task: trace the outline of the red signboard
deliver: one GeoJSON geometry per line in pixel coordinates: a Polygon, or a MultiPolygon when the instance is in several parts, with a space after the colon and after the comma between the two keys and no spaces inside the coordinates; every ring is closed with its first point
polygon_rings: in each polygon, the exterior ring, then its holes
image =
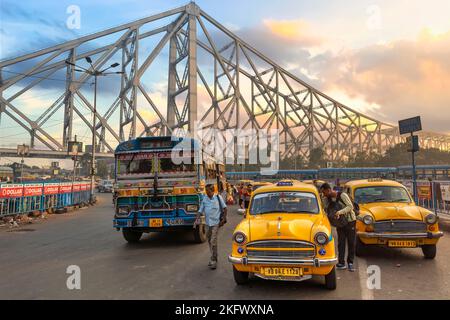
{"type": "Polygon", "coordinates": [[[25,197],[32,196],[41,196],[43,191],[43,184],[25,184],[24,187],[24,195],[25,197]]]}
{"type": "Polygon", "coordinates": [[[88,183],[84,184],[81,184],[80,189],[80,191],[85,191],[90,190],[90,184],[86,184],[88,183]]]}
{"type": "Polygon", "coordinates": [[[73,192],[78,192],[80,191],[80,187],[82,185],[78,183],[74,183],[73,186],[73,192]]]}
{"type": "Polygon", "coordinates": [[[58,194],[59,192],[59,183],[45,183],[44,186],[44,194],[47,195],[51,195],[58,194]]]}
{"type": "Polygon", "coordinates": [[[1,185],[0,186],[0,197],[3,198],[9,198],[22,197],[23,195],[23,185],[21,184],[3,184],[1,185]]]}
{"type": "Polygon", "coordinates": [[[72,191],[72,183],[61,183],[60,186],[60,191],[58,192],[63,193],[71,193],[72,191]]]}

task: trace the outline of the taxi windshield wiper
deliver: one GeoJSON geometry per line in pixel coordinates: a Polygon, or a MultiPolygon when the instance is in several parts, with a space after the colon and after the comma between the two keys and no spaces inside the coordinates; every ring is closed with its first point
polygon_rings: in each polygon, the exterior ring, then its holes
{"type": "Polygon", "coordinates": [[[409,202],[410,200],[411,199],[403,198],[398,198],[400,199],[395,199],[388,201],[391,202],[409,202]]]}
{"type": "Polygon", "coordinates": [[[387,202],[388,200],[384,198],[379,198],[372,200],[372,202],[387,202]]]}

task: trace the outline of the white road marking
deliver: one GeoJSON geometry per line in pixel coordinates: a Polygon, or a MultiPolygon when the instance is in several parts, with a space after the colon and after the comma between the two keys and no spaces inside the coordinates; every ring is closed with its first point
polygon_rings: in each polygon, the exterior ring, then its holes
{"type": "Polygon", "coordinates": [[[365,259],[363,258],[358,258],[358,268],[360,284],[361,292],[361,299],[364,300],[374,300],[373,290],[370,290],[367,285],[368,276],[367,271],[367,263],[365,259]]]}

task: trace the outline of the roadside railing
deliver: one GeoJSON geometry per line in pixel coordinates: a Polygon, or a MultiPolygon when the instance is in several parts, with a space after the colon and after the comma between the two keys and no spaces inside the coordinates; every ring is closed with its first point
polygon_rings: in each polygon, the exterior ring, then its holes
{"type": "MultiPolygon", "coordinates": [[[[417,191],[418,205],[433,211],[440,213],[450,214],[450,181],[433,181],[421,180],[417,182],[417,191]]],[[[401,183],[407,187],[411,194],[413,194],[413,184],[412,180],[402,180],[401,183]]]]}
{"type": "Polygon", "coordinates": [[[0,184],[0,217],[27,214],[32,212],[41,211],[39,212],[54,210],[82,204],[88,204],[90,197],[90,184],[83,182],[52,182],[50,183],[34,183],[12,184],[0,184]]]}

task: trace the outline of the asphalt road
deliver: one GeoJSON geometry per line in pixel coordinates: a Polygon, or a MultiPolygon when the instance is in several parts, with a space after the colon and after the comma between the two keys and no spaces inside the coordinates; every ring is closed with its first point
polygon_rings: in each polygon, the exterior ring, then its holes
{"type": "Polygon", "coordinates": [[[12,230],[5,228],[0,229],[0,299],[450,299],[450,235],[446,234],[438,244],[438,254],[435,260],[425,260],[420,249],[409,249],[393,250],[373,247],[364,258],[358,258],[356,265],[358,272],[338,271],[338,287],[336,291],[328,291],[322,287],[323,278],[316,278],[302,282],[289,282],[267,281],[255,278],[246,286],[235,286],[231,267],[226,258],[230,249],[232,231],[241,218],[232,207],[229,216],[229,223],[219,231],[219,265],[217,270],[209,270],[207,266],[209,255],[208,244],[194,244],[190,233],[163,233],[146,235],[140,243],[135,245],[127,244],[120,233],[112,228],[113,208],[110,195],[99,195],[100,203],[95,207],[59,215],[52,215],[47,219],[12,230]],[[68,290],[65,283],[69,275],[65,271],[69,265],[78,265],[81,271],[81,290],[68,290]],[[381,289],[368,289],[366,284],[368,276],[367,266],[379,266],[381,289]]]}

